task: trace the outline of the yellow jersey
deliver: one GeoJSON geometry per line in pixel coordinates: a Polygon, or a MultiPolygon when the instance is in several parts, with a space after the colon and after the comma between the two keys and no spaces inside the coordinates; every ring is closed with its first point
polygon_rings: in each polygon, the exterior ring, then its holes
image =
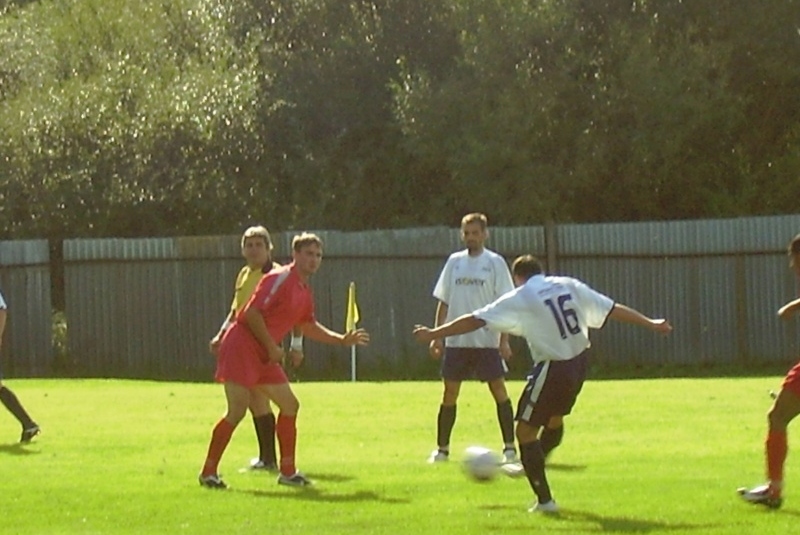
{"type": "MultiPolygon", "coordinates": [[[[253,269],[246,265],[242,268],[237,276],[231,309],[236,315],[244,308],[259,282],[266,272],[261,269],[253,269]]],[[[271,270],[281,265],[273,262],[271,270]]]]}

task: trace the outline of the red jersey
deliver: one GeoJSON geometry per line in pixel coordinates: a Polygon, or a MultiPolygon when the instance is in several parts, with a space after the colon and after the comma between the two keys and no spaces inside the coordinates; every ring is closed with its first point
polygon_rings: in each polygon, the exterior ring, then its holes
{"type": "Polygon", "coordinates": [[[293,263],[274,269],[263,276],[245,307],[239,312],[234,323],[226,332],[221,341],[216,379],[223,382],[230,381],[239,383],[249,388],[267,382],[275,382],[264,377],[274,375],[274,367],[280,368],[279,364],[269,363],[267,349],[258,342],[246,324],[245,313],[250,308],[258,309],[264,320],[267,330],[274,341],[279,344],[295,325],[315,321],[313,295],[309,286],[301,280],[293,263]]]}
{"type": "Polygon", "coordinates": [[[313,297],[310,287],[301,281],[293,264],[274,269],[262,277],[246,306],[239,313],[236,318],[236,323],[246,325],[244,313],[248,308],[257,308],[261,313],[271,337],[278,343],[289,333],[295,325],[315,321],[313,297]]]}

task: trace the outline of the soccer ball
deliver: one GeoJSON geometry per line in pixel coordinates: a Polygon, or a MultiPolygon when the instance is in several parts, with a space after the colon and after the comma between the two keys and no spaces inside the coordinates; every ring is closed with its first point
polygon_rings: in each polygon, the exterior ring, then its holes
{"type": "Polygon", "coordinates": [[[471,446],[466,449],[462,464],[466,473],[473,478],[480,481],[487,481],[492,479],[497,475],[502,461],[500,455],[487,448],[479,446],[471,446]]]}

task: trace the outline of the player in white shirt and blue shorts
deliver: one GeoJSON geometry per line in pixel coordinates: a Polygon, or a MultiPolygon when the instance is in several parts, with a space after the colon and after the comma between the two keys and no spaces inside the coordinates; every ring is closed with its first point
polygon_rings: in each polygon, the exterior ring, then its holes
{"type": "MultiPolygon", "coordinates": [[[[40,433],[40,428],[31,418],[18,399],[14,392],[7,388],[0,379],[0,401],[11,414],[18,420],[22,427],[20,443],[29,443],[34,437],[40,433]]],[[[2,293],[0,293],[0,346],[1,346],[7,318],[7,305],[3,297],[2,293]]]]}
{"type": "Polygon", "coordinates": [[[433,329],[418,325],[413,332],[418,341],[424,342],[486,328],[523,337],[528,342],[534,367],[518,403],[516,432],[523,469],[538,501],[529,511],[556,512],[558,508],[552,496],[545,472],[545,456],[560,443],[563,434],[563,417],[570,413],[584,382],[587,368],[586,350],[590,345],[588,333],[590,328],[599,329],[610,319],[639,325],[666,335],[673,329],[665,319],[652,319],[599,293],[577,279],[567,277],[545,276],[538,260],[530,254],[516,259],[511,267],[516,288],[490,304],[433,329]]]}
{"type": "MultiPolygon", "coordinates": [[[[437,419],[437,448],[430,454],[429,462],[446,461],[449,457],[450,438],[455,423],[457,402],[462,381],[474,378],[486,382],[495,401],[503,443],[503,451],[506,462],[516,461],[513,409],[505,385],[505,375],[508,370],[504,361],[512,356],[507,336],[485,328],[448,338],[443,345],[441,340],[433,340],[428,348],[433,359],[443,357],[441,367],[444,391],[437,419]]],[[[491,302],[514,288],[507,263],[502,256],[484,247],[488,234],[486,215],[479,213],[472,213],[463,217],[461,223],[461,238],[467,248],[449,256],[434,288],[433,295],[438,301],[435,324],[440,325],[491,302]]]]}

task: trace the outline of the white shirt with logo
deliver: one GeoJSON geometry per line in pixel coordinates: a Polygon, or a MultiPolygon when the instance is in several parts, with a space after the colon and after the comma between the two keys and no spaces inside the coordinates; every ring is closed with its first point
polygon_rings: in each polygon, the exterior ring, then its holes
{"type": "MultiPolygon", "coordinates": [[[[466,249],[449,255],[433,291],[433,296],[448,306],[448,312],[445,321],[450,321],[462,315],[470,313],[492,302],[513,289],[513,284],[507,263],[502,256],[485,248],[480,255],[470,256],[466,249]]],[[[479,348],[498,348],[500,334],[487,328],[482,328],[470,333],[449,337],[445,341],[446,347],[479,348]]]]}
{"type": "Polygon", "coordinates": [[[476,311],[473,315],[486,322],[486,326],[498,332],[505,332],[526,338],[534,362],[572,359],[590,347],[589,328],[602,328],[614,305],[614,300],[596,291],[577,279],[566,277],[535,275],[523,285],[506,294],[496,301],[476,311]]]}

